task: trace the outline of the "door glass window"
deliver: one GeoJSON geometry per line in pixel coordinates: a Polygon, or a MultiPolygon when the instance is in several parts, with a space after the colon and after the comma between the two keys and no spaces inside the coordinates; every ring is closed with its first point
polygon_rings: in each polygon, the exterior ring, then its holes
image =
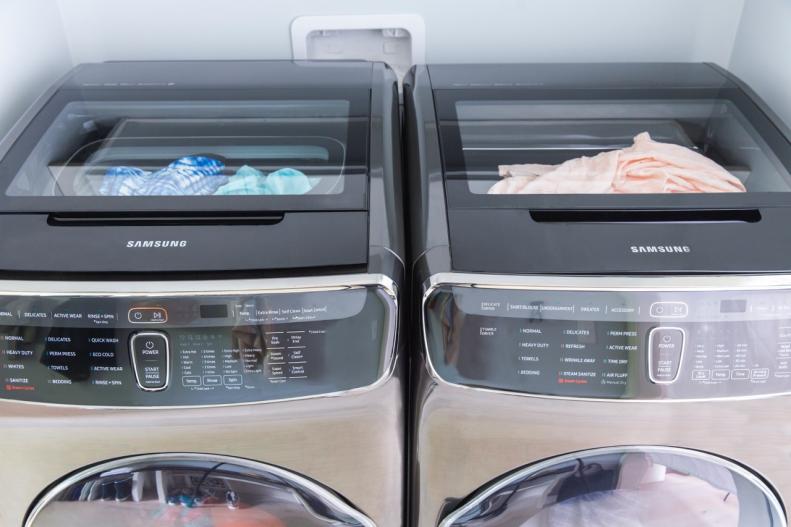
{"type": "Polygon", "coordinates": [[[26,522],[24,527],[73,527],[108,525],[115,527],[261,527],[365,527],[374,526],[371,521],[329,490],[305,478],[278,468],[248,461],[212,456],[164,454],[116,461],[87,470],[54,486],[35,507],[26,522]]]}
{"type": "Polygon", "coordinates": [[[551,459],[526,468],[507,476],[471,498],[441,523],[442,527],[754,527],[786,527],[784,511],[773,491],[759,478],[735,463],[703,453],[672,448],[642,447],[593,450],[551,459]]]}

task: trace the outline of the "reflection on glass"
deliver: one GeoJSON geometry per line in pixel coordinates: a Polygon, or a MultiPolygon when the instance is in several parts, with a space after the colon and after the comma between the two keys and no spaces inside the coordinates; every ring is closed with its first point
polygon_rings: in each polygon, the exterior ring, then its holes
{"type": "Polygon", "coordinates": [[[346,151],[349,116],[349,102],[339,101],[156,102],[110,102],[80,101],[68,103],[32,148],[7,191],[8,196],[197,196],[336,194],[343,191],[345,174],[349,171],[346,151]]]}
{"type": "Polygon", "coordinates": [[[604,100],[458,101],[455,106],[457,121],[441,123],[447,134],[458,134],[462,152],[450,152],[448,161],[451,175],[462,174],[471,193],[517,194],[639,194],[791,191],[791,175],[747,117],[732,101],[724,98],[708,100],[604,100]]]}
{"type": "Polygon", "coordinates": [[[243,461],[239,464],[209,457],[171,456],[154,456],[157,461],[131,461],[129,465],[113,464],[55,489],[32,514],[25,527],[62,527],[96,525],[119,527],[306,527],[337,526],[360,527],[371,525],[370,521],[329,491],[300,477],[275,468],[243,461]]]}
{"type": "Polygon", "coordinates": [[[0,298],[0,333],[3,337],[3,348],[0,354],[0,371],[6,371],[4,398],[30,401],[95,406],[168,406],[225,404],[319,396],[373,385],[385,372],[392,357],[393,299],[383,288],[368,286],[351,289],[284,293],[179,297],[30,297],[6,295],[0,298]],[[155,327],[167,335],[170,354],[170,384],[152,400],[149,393],[135,388],[135,376],[128,347],[131,338],[144,327],[128,321],[130,310],[155,307],[168,313],[167,321],[155,327]],[[205,316],[204,306],[222,306],[222,318],[205,316]]]}
{"type": "Polygon", "coordinates": [[[786,525],[782,510],[773,493],[759,480],[730,462],[707,455],[675,449],[650,448],[606,449],[562,457],[520,472],[471,501],[443,523],[443,527],[665,527],[781,527],[786,525]]]}

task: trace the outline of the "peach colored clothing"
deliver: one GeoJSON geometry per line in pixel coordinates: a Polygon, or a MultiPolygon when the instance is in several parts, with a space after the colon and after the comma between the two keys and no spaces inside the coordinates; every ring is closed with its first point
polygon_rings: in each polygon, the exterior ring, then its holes
{"type": "Polygon", "coordinates": [[[619,150],[604,152],[592,157],[582,157],[569,160],[559,165],[524,164],[518,165],[501,165],[498,170],[502,179],[489,189],[489,194],[549,194],[626,193],[685,193],[708,192],[746,192],[745,188],[741,181],[710,159],[686,147],[653,141],[646,131],[634,138],[633,146],[619,150]]]}

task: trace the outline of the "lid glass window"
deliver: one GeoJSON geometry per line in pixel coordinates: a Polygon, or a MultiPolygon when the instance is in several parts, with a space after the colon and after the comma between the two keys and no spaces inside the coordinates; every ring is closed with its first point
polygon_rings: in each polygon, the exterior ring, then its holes
{"type": "Polygon", "coordinates": [[[745,200],[745,194],[762,195],[791,192],[791,144],[744,93],[733,88],[716,91],[630,90],[523,90],[512,91],[480,90],[468,95],[465,90],[442,90],[438,105],[447,185],[451,203],[491,203],[506,196],[548,200],[547,195],[573,197],[578,204],[593,196],[611,195],[611,202],[627,203],[631,195],[641,195],[655,204],[671,204],[694,195],[731,195],[730,200],[745,200]]]}
{"type": "Polygon", "coordinates": [[[81,213],[85,212],[174,211],[224,211],[365,210],[367,206],[368,140],[370,116],[369,67],[336,68],[288,63],[187,62],[183,63],[107,63],[78,67],[32,111],[26,124],[0,145],[0,206],[7,211],[81,213]]]}
{"type": "Polygon", "coordinates": [[[349,102],[340,100],[321,101],[157,102],[114,102],[80,101],[67,103],[32,149],[6,190],[7,196],[171,196],[176,197],[201,196],[335,194],[343,192],[348,132],[349,102]]]}

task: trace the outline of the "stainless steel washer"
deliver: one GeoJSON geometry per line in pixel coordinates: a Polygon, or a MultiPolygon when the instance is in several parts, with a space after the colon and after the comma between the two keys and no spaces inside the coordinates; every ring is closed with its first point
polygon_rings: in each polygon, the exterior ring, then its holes
{"type": "Polygon", "coordinates": [[[789,431],[783,423],[791,401],[791,246],[785,219],[791,214],[791,133],[747,87],[717,67],[701,64],[487,65],[416,66],[405,83],[414,273],[420,331],[415,332],[411,473],[411,522],[421,527],[728,525],[784,527],[788,522],[783,502],[791,499],[789,431]],[[510,193],[495,185],[504,177],[536,179],[565,163],[626,147],[643,131],[679,152],[697,151],[743,182],[744,193],[625,194],[604,192],[510,193]]]}
{"type": "Polygon", "coordinates": [[[38,102],[0,148],[0,173],[5,187],[0,198],[0,390],[0,449],[4,454],[0,525],[31,527],[101,525],[266,526],[402,526],[404,502],[404,371],[399,302],[404,280],[404,242],[400,201],[398,100],[394,76],[384,64],[196,61],[81,64],[38,102]]]}

